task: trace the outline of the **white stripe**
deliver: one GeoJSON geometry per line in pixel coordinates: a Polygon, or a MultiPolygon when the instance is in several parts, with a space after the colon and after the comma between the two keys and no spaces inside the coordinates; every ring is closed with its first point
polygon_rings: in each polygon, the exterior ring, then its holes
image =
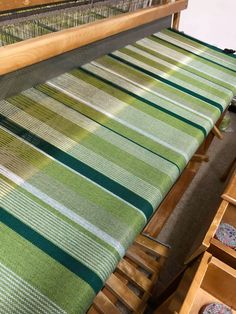
{"type": "Polygon", "coordinates": [[[212,128],[214,125],[214,124],[211,118],[197,111],[179,103],[178,102],[163,95],[147,87],[129,79],[129,78],[123,76],[117,72],[114,71],[108,68],[107,68],[96,62],[91,62],[91,64],[95,65],[95,66],[112,74],[134,85],[155,95],[172,103],[180,107],[185,109],[185,110],[193,113],[198,116],[199,116],[204,119],[209,121],[212,128]]]}
{"type": "Polygon", "coordinates": [[[17,285],[21,290],[25,292],[25,293],[28,297],[30,296],[34,301],[38,303],[42,306],[48,308],[46,309],[51,309],[53,312],[66,314],[64,310],[61,309],[58,305],[51,301],[48,297],[41,293],[41,292],[21,278],[16,274],[0,262],[0,270],[3,274],[7,275],[10,280],[11,280],[12,284],[17,285]]]}
{"type": "MultiPolygon", "coordinates": [[[[199,55],[202,55],[203,53],[209,56],[211,61],[213,58],[220,60],[218,61],[220,66],[222,63],[222,61],[227,64],[228,64],[229,67],[233,65],[234,67],[234,63],[232,63],[214,54],[214,52],[211,53],[213,54],[206,52],[208,51],[204,49],[210,49],[207,47],[203,45],[205,44],[199,44],[204,46],[205,47],[201,49],[193,46],[189,43],[190,44],[181,41],[181,39],[176,39],[170,35],[165,34],[160,32],[154,35],[158,37],[164,39],[169,42],[171,42],[177,44],[177,46],[189,48],[190,51],[195,51],[193,52],[199,55]]],[[[190,38],[189,40],[191,40],[190,38]]]]}
{"type": "MultiPolygon", "coordinates": [[[[112,253],[99,243],[95,241],[91,238],[85,234],[76,229],[61,219],[56,216],[45,208],[35,202],[24,194],[16,190],[14,190],[12,194],[8,197],[4,195],[12,192],[12,186],[8,184],[1,179],[0,180],[1,188],[0,195],[7,204],[20,206],[21,208],[20,212],[29,206],[30,206],[30,214],[34,215],[36,221],[39,216],[43,219],[41,221],[45,222],[45,220],[49,221],[53,225],[50,227],[59,233],[57,234],[63,234],[59,231],[62,230],[72,237],[72,242],[74,237],[80,237],[80,241],[82,241],[88,246],[92,246],[93,250],[97,250],[101,249],[104,253],[111,255],[112,253]]],[[[114,258],[114,262],[116,262],[116,258],[114,258]]],[[[1,198],[0,201],[1,203],[1,198]]]]}
{"type": "Polygon", "coordinates": [[[30,226],[38,232],[42,234],[48,239],[69,254],[88,266],[91,270],[95,271],[100,278],[105,281],[110,273],[116,265],[117,261],[111,263],[111,254],[109,255],[102,251],[98,252],[94,249],[88,250],[88,246],[87,248],[83,246],[83,248],[79,250],[77,247],[79,242],[80,246],[82,241],[75,242],[73,238],[65,239],[66,234],[60,234],[57,229],[53,228],[52,225],[45,221],[43,226],[40,220],[39,222],[36,215],[34,218],[32,214],[33,221],[29,219],[28,214],[21,211],[13,210],[9,210],[7,207],[6,210],[16,216],[25,223],[30,226]],[[59,234],[59,237],[56,235],[59,234]]]}
{"type": "Polygon", "coordinates": [[[113,238],[109,235],[74,212],[42,192],[38,189],[30,184],[26,182],[21,178],[0,164],[0,173],[18,185],[22,187],[32,194],[46,203],[67,217],[80,225],[101,239],[115,248],[119,253],[122,258],[125,253],[125,249],[120,242],[113,238]]]}
{"type": "Polygon", "coordinates": [[[223,73],[219,69],[215,68],[211,65],[211,61],[207,64],[192,58],[186,55],[185,54],[165,46],[162,44],[151,39],[145,38],[137,42],[138,44],[142,46],[147,47],[155,52],[155,51],[159,50],[157,51],[162,55],[167,56],[173,60],[179,62],[184,65],[185,65],[192,70],[196,70],[199,72],[209,76],[212,78],[222,82],[226,81],[228,84],[233,85],[231,80],[236,78],[232,75],[227,73],[225,73],[223,78],[219,76],[223,73]]]}
{"type": "Polygon", "coordinates": [[[53,302],[46,296],[29,284],[5,266],[4,265],[0,263],[0,272],[2,273],[0,281],[4,280],[5,282],[5,286],[9,286],[9,288],[17,288],[17,297],[20,297],[27,300],[34,306],[39,308],[39,312],[43,310],[48,311],[44,313],[58,313],[65,314],[66,312],[53,302]],[[4,279],[5,276],[5,280],[4,279]]]}
{"type": "Polygon", "coordinates": [[[7,305],[11,307],[10,303],[11,304],[15,307],[16,305],[18,311],[22,311],[23,314],[29,313],[29,314],[33,313],[33,309],[35,314],[40,312],[39,308],[38,310],[36,304],[34,305],[30,304],[30,299],[26,300],[29,297],[23,295],[22,292],[13,285],[9,285],[9,283],[4,278],[1,278],[0,282],[2,285],[0,284],[0,291],[2,290],[4,293],[4,297],[9,299],[8,300],[9,304],[7,305]]]}
{"type": "Polygon", "coordinates": [[[186,162],[187,163],[189,159],[188,155],[184,152],[163,141],[159,138],[158,138],[147,132],[139,128],[129,124],[128,122],[123,120],[104,110],[90,103],[81,97],[79,97],[60,87],[53,83],[49,82],[47,84],[57,89],[67,95],[77,100],[78,101],[82,102],[88,106],[100,112],[106,116],[120,123],[121,124],[126,126],[138,133],[143,135],[164,146],[178,153],[184,157],[186,162]]]}
{"type": "MultiPolygon", "coordinates": [[[[64,233],[60,232],[62,228],[60,224],[56,224],[53,220],[54,225],[46,220],[39,220],[37,215],[35,214],[24,211],[22,208],[16,209],[11,208],[7,202],[4,203],[6,210],[16,216],[21,220],[22,220],[51,241],[77,259],[88,265],[91,269],[96,271],[99,276],[104,282],[107,278],[107,277],[116,265],[118,261],[114,257],[112,253],[108,251],[103,247],[99,249],[95,247],[84,241],[83,237],[75,234],[69,234],[65,232],[64,233]]],[[[14,202],[11,203],[14,205],[14,202]]]]}
{"type": "Polygon", "coordinates": [[[178,172],[175,166],[174,172],[173,169],[173,164],[150,151],[149,152],[144,148],[135,143],[131,142],[127,139],[116,133],[109,130],[78,112],[74,111],[73,109],[69,108],[39,91],[37,90],[31,89],[21,93],[32,99],[36,99],[37,102],[44,107],[62,116],[86,130],[93,133],[100,138],[126,152],[136,158],[143,161],[149,165],[161,171],[169,176],[174,181],[176,180],[176,176],[178,176],[178,172]]]}
{"type": "MultiPolygon", "coordinates": [[[[169,68],[171,70],[166,75],[167,78],[172,76],[172,70],[181,73],[187,77],[187,80],[184,80],[184,82],[188,82],[188,79],[191,79],[199,81],[202,85],[202,86],[206,85],[218,90],[222,92],[223,93],[228,93],[229,90],[222,86],[205,78],[194,73],[172,64],[141,49],[130,45],[126,47],[131,51],[133,51],[138,54],[145,57],[150,60],[152,60],[165,66],[169,68]]],[[[199,90],[206,91],[202,88],[198,87],[199,90]]]]}
{"type": "MultiPolygon", "coordinates": [[[[10,134],[14,137],[23,142],[28,146],[32,147],[35,150],[39,152],[41,153],[39,154],[45,155],[47,158],[52,160],[58,164],[59,164],[70,171],[79,176],[83,178],[87,181],[98,187],[102,190],[111,195],[117,199],[121,200],[122,202],[126,204],[130,207],[134,209],[141,214],[145,222],[144,222],[146,225],[147,219],[143,211],[127,201],[102,186],[98,184],[92,180],[73,169],[68,166],[62,162],[61,162],[38,148],[29,142],[5,128],[1,126],[0,125],[0,129],[1,129],[5,132],[9,133],[10,134]]],[[[120,251],[117,252],[121,252],[123,250],[120,247],[121,251],[120,251]]],[[[115,247],[118,251],[118,247],[113,246],[115,247]]],[[[105,232],[100,229],[102,231],[100,232],[106,233],[105,232]]],[[[122,257],[125,255],[123,254],[120,256],[122,257]]],[[[114,239],[117,243],[118,241],[114,239]]]]}
{"type": "Polygon", "coordinates": [[[145,199],[149,199],[154,208],[156,205],[156,201],[153,202],[153,195],[158,195],[159,199],[163,199],[163,196],[159,188],[153,185],[141,178],[128,171],[122,167],[80,144],[46,124],[31,116],[24,111],[12,105],[8,102],[4,101],[0,110],[4,116],[9,117],[14,122],[19,123],[21,120],[21,126],[32,132],[49,143],[64,151],[75,158],[85,163],[91,167],[124,186],[145,199]],[[15,114],[13,115],[9,114],[15,110],[15,114]],[[129,181],[126,180],[130,177],[129,181]]]}

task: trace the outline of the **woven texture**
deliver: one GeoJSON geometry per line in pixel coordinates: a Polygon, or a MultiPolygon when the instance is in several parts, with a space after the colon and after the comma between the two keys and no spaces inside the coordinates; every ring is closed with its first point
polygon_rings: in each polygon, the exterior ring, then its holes
{"type": "Polygon", "coordinates": [[[166,30],[122,49],[44,84],[28,90],[10,99],[5,100],[0,103],[0,267],[0,313],[46,313],[84,313],[129,246],[150,218],[235,94],[236,82],[236,59],[193,39],[170,30],[166,30]]]}

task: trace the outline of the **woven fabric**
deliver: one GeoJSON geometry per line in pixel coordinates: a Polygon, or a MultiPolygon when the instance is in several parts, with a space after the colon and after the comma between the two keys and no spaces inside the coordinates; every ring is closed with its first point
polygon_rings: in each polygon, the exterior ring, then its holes
{"type": "Polygon", "coordinates": [[[199,43],[173,31],[166,30],[86,65],[0,103],[0,242],[0,313],[77,313],[84,313],[129,246],[140,232],[171,188],[194,153],[203,141],[232,98],[236,87],[236,74],[229,68],[228,61],[236,68],[236,60],[205,46],[203,50],[204,59],[194,45],[199,43]],[[183,46],[186,40],[191,41],[194,51],[187,52],[183,46]],[[223,67],[215,61],[215,54],[222,59],[223,67]],[[171,43],[173,37],[176,45],[171,43]]]}

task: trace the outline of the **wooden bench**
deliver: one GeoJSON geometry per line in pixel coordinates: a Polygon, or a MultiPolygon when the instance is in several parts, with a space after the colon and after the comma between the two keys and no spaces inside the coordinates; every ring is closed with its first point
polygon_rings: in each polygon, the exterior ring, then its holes
{"type": "Polygon", "coordinates": [[[158,277],[161,267],[168,255],[169,247],[145,236],[139,235],[132,246],[128,250],[125,256],[118,265],[115,271],[106,282],[103,290],[98,293],[94,300],[92,307],[89,309],[88,314],[96,314],[101,313],[106,314],[110,313],[115,314],[121,313],[121,310],[125,308],[127,312],[138,313],[143,313],[147,305],[147,302],[150,296],[152,288],[158,277]]]}
{"type": "Polygon", "coordinates": [[[236,313],[236,300],[235,296],[236,278],[236,270],[221,261],[217,259],[207,252],[205,252],[203,256],[196,261],[192,266],[187,269],[177,289],[170,298],[165,301],[154,313],[157,314],[197,314],[204,305],[214,302],[218,302],[223,303],[231,308],[234,314],[236,313]]]}
{"type": "Polygon", "coordinates": [[[235,172],[224,193],[222,196],[223,199],[205,236],[201,243],[196,243],[191,253],[185,262],[188,263],[199,255],[203,252],[207,250],[216,257],[228,264],[232,267],[236,268],[236,251],[229,247],[228,247],[215,238],[214,237],[218,227],[222,222],[227,223],[235,227],[236,227],[236,172],[235,172]]]}

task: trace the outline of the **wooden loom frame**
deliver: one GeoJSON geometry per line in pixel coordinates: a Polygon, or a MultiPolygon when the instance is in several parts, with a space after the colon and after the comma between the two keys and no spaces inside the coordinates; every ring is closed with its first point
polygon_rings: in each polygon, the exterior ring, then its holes
{"type": "MultiPolygon", "coordinates": [[[[169,3],[138,10],[132,13],[126,13],[113,17],[72,28],[30,39],[0,48],[0,76],[4,75],[46,60],[90,44],[108,37],[136,28],[136,27],[150,23],[156,20],[176,13],[187,8],[188,0],[177,0],[173,3],[169,3]]],[[[51,0],[31,0],[30,3],[44,3],[51,0]]],[[[10,8],[9,4],[6,8],[10,8]]]]}
{"type": "MultiPolygon", "coordinates": [[[[0,48],[0,78],[19,73],[32,66],[40,64],[45,61],[61,56],[77,49],[80,49],[110,37],[122,35],[124,32],[131,31],[141,26],[148,25],[155,21],[169,16],[173,16],[172,24],[174,28],[178,28],[180,17],[180,11],[187,8],[188,0],[177,0],[173,3],[164,0],[162,5],[155,6],[99,21],[35,38],[0,48]]],[[[200,166],[202,161],[208,161],[206,152],[215,134],[221,139],[221,135],[216,126],[186,168],[179,179],[160,206],[145,229],[145,233],[153,237],[157,236],[167,220],[176,205],[195,176],[200,166]]],[[[117,280],[109,281],[109,278],[105,288],[105,294],[99,294],[99,298],[95,300],[94,306],[91,310],[91,313],[109,313],[105,311],[110,308],[114,309],[114,305],[118,298],[126,301],[126,294],[128,290],[124,287],[130,282],[134,281],[133,275],[136,274],[135,270],[140,262],[143,252],[137,249],[137,239],[134,245],[135,257],[128,255],[128,260],[132,265],[124,267],[127,260],[122,260],[118,266],[116,272],[121,273],[120,277],[122,289],[117,292],[117,280]]],[[[0,1],[0,12],[10,10],[47,4],[60,3],[64,1],[52,0],[15,0],[11,1],[0,1]]],[[[137,307],[131,309],[140,312],[140,304],[142,304],[142,310],[146,306],[142,303],[147,301],[147,296],[150,295],[151,290],[145,291],[144,297],[140,302],[136,303],[137,307]]],[[[159,272],[159,269],[154,273],[149,288],[153,285],[159,272]]],[[[145,250],[150,252],[150,247],[154,241],[150,240],[144,246],[145,250]]],[[[147,255],[142,262],[144,267],[149,259],[147,255]]],[[[164,259],[166,256],[166,247],[159,244],[158,248],[165,248],[164,259]]],[[[141,278],[139,273],[135,278],[136,281],[141,278]]],[[[153,250],[152,253],[158,253],[153,250]]]]}

